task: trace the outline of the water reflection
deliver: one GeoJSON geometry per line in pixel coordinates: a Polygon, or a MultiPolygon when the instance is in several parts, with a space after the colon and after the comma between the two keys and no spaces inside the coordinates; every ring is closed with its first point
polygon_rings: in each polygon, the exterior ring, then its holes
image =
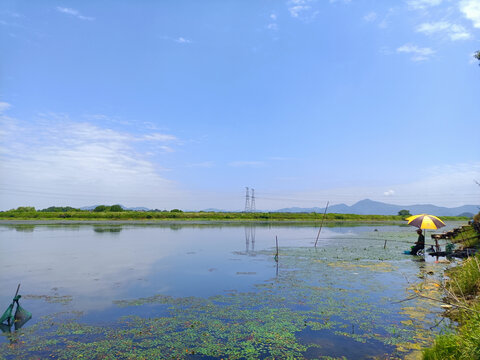
{"type": "Polygon", "coordinates": [[[33,232],[35,227],[34,225],[19,225],[14,227],[14,229],[18,232],[33,232]]]}
{"type": "Polygon", "coordinates": [[[101,226],[94,226],[93,228],[94,232],[99,233],[120,233],[123,229],[123,227],[121,226],[111,226],[107,227],[101,226]]]}
{"type": "MultiPolygon", "coordinates": [[[[283,268],[290,248],[312,248],[318,229],[317,224],[260,224],[210,224],[178,224],[142,225],[125,224],[59,225],[0,226],[0,285],[2,289],[13,287],[21,281],[25,293],[33,296],[25,297],[29,310],[35,313],[50,312],[64,309],[85,311],[104,310],[112,308],[112,300],[144,297],[161,294],[179,297],[188,296],[208,297],[233,288],[239,291],[253,291],[256,284],[284,275],[279,266],[283,268]],[[274,262],[276,234],[281,248],[279,263],[274,262]],[[57,298],[69,298],[68,302],[56,302],[57,298]],[[37,299],[52,299],[52,301],[41,301],[37,299]],[[16,229],[28,229],[27,233],[16,229]]],[[[359,225],[355,227],[327,227],[322,230],[317,251],[319,261],[329,261],[333,250],[349,254],[352,241],[365,238],[367,233],[374,233],[374,228],[379,228],[381,233],[403,231],[399,226],[359,225]]],[[[12,299],[6,294],[0,291],[0,304],[7,303],[12,299]]],[[[383,252],[383,240],[371,243],[383,252]]],[[[389,241],[386,251],[393,251],[389,241]]]]}
{"type": "Polygon", "coordinates": [[[256,228],[253,224],[249,226],[245,226],[245,252],[250,255],[250,242],[251,244],[251,252],[254,253],[255,249],[255,238],[256,228]]]}

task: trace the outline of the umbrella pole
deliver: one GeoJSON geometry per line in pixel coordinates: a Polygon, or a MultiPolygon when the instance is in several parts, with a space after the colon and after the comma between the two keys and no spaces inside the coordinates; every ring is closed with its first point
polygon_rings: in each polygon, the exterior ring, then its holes
{"type": "MultiPolygon", "coordinates": [[[[426,229],[423,229],[424,237],[424,248],[425,250],[425,246],[426,234],[426,229]]],[[[425,251],[424,249],[424,253],[425,255],[425,251]]]]}

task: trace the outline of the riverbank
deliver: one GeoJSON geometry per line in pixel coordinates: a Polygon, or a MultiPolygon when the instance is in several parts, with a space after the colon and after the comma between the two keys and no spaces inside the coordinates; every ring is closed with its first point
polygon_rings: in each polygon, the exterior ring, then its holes
{"type": "MultiPolygon", "coordinates": [[[[114,212],[108,211],[104,212],[86,211],[50,212],[38,211],[24,211],[12,210],[10,211],[0,212],[0,221],[7,221],[29,220],[36,221],[60,221],[66,223],[92,221],[138,221],[155,223],[169,221],[179,221],[183,222],[200,221],[224,221],[241,222],[248,221],[261,222],[270,221],[274,222],[278,221],[285,222],[315,222],[322,221],[324,214],[320,213],[300,213],[278,212],[196,212],[166,211],[156,212],[124,211],[114,212]]],[[[393,215],[373,215],[339,214],[331,213],[325,215],[325,222],[349,221],[354,222],[401,222],[405,220],[405,216],[393,215]]],[[[468,217],[441,217],[445,221],[467,221],[468,217]]]]}
{"type": "MultiPolygon", "coordinates": [[[[34,225],[111,225],[115,226],[128,225],[180,225],[184,226],[195,225],[208,225],[237,226],[242,225],[267,226],[276,225],[317,226],[320,222],[309,220],[219,220],[138,220],[78,220],[38,219],[36,220],[0,220],[0,225],[13,225],[11,226],[34,225]]],[[[350,226],[375,225],[403,225],[404,221],[374,221],[360,220],[356,221],[352,220],[327,220],[323,223],[323,227],[331,227],[340,226],[343,224],[350,226]]]]}
{"type": "MultiPolygon", "coordinates": [[[[423,351],[423,360],[459,360],[480,359],[480,254],[478,254],[469,258],[460,265],[445,272],[449,279],[443,284],[438,284],[443,288],[446,295],[444,299],[446,312],[445,316],[449,318],[458,324],[455,329],[450,329],[436,338],[432,347],[423,351]]],[[[468,243],[471,244],[473,240],[469,239],[468,243]]],[[[477,241],[476,245],[478,245],[478,234],[477,241]]]]}

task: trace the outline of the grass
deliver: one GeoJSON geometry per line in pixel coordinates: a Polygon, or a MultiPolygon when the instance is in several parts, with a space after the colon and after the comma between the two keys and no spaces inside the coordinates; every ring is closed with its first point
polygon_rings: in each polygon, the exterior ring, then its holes
{"type": "Polygon", "coordinates": [[[432,347],[423,351],[423,360],[437,360],[456,359],[454,360],[480,359],[480,302],[478,298],[480,291],[480,255],[479,254],[466,260],[463,265],[452,269],[448,273],[450,279],[446,285],[446,290],[448,294],[448,300],[457,309],[449,314],[459,324],[455,332],[447,332],[437,337],[432,347]]]}
{"type": "Polygon", "coordinates": [[[477,255],[466,260],[460,267],[453,268],[447,273],[451,279],[448,284],[448,291],[456,296],[466,300],[477,295],[480,291],[480,268],[479,253],[477,255]]]}
{"type": "MultiPolygon", "coordinates": [[[[123,211],[115,212],[109,211],[101,212],[97,212],[82,210],[77,210],[62,212],[28,211],[9,210],[9,211],[0,212],[0,220],[160,220],[211,221],[321,221],[323,214],[317,213],[258,212],[184,212],[152,211],[148,212],[130,211],[123,211]]],[[[331,213],[326,215],[326,221],[403,221],[405,217],[396,215],[371,215],[339,214],[331,213]]],[[[469,220],[466,217],[441,217],[447,221],[456,221],[469,220]]]]}

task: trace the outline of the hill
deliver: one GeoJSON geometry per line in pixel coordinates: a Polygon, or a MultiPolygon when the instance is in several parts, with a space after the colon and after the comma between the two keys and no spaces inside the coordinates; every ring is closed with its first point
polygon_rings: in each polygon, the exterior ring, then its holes
{"type": "MultiPolygon", "coordinates": [[[[397,215],[400,210],[409,210],[411,214],[419,214],[423,213],[432,214],[440,216],[458,216],[465,213],[474,214],[479,213],[480,207],[476,205],[466,205],[452,208],[442,207],[430,204],[401,205],[397,205],[374,201],[369,199],[364,199],[350,206],[343,204],[336,204],[328,207],[328,212],[331,213],[347,214],[370,215],[397,215]]],[[[320,207],[306,208],[293,207],[276,210],[279,212],[324,212],[325,209],[320,207]]]]}

